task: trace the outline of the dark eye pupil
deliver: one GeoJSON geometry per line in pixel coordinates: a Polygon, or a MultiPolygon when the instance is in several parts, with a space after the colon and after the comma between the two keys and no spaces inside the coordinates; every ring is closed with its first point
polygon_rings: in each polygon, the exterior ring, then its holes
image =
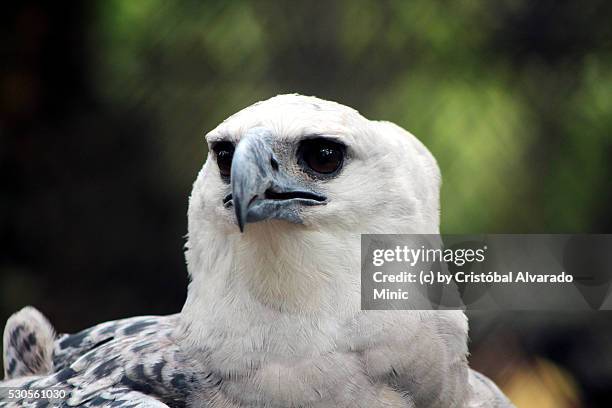
{"type": "Polygon", "coordinates": [[[343,161],[343,149],[341,145],[333,142],[315,139],[313,140],[304,142],[303,149],[303,159],[308,167],[318,173],[325,174],[329,174],[335,172],[341,165],[343,161]]]}
{"type": "Polygon", "coordinates": [[[220,173],[222,177],[230,177],[232,160],[233,159],[234,147],[231,143],[222,142],[212,148],[216,154],[217,163],[219,168],[220,173]]]}

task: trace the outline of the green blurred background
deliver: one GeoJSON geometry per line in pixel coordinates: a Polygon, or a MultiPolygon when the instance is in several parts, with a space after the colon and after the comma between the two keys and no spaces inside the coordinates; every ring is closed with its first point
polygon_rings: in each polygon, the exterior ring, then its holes
{"type": "MultiPolygon", "coordinates": [[[[181,309],[187,281],[182,252],[186,207],[191,185],[206,156],[203,135],[230,114],[254,102],[281,93],[297,92],[333,100],[356,108],[368,118],[392,120],[418,136],[436,156],[443,172],[442,229],[446,233],[483,232],[612,232],[612,160],[612,2],[602,1],[290,1],[146,1],[45,2],[27,1],[4,5],[0,21],[0,242],[0,320],[27,303],[43,309],[60,331],[73,331],[99,321],[136,314],[172,313],[181,309]]],[[[565,314],[539,313],[478,314],[471,316],[473,365],[495,378],[520,407],[608,407],[612,401],[612,315],[602,312],[565,314]]]]}

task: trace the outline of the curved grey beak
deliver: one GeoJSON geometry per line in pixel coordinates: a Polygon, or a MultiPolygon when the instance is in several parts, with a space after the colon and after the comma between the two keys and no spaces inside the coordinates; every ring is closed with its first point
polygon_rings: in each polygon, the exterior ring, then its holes
{"type": "Polygon", "coordinates": [[[314,191],[291,177],[281,168],[272,148],[273,139],[269,131],[265,128],[257,127],[249,130],[242,138],[235,150],[232,162],[231,173],[231,185],[232,193],[224,198],[225,205],[229,207],[233,205],[240,231],[244,231],[246,223],[252,223],[268,219],[280,219],[295,223],[302,223],[299,210],[303,206],[321,205],[326,204],[326,197],[318,192],[314,191]]]}

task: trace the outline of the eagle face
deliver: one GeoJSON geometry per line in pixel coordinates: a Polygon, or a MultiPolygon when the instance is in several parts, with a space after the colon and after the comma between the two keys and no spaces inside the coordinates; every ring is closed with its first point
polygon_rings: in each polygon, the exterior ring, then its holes
{"type": "Polygon", "coordinates": [[[255,127],[246,131],[237,146],[227,142],[216,142],[212,146],[221,178],[227,181],[231,187],[231,192],[222,200],[225,206],[234,209],[238,226],[242,232],[246,223],[277,219],[297,224],[302,224],[301,211],[302,207],[326,205],[328,200],[319,181],[331,179],[338,176],[345,161],[346,145],[338,139],[324,135],[310,134],[299,137],[297,141],[281,141],[272,131],[265,127],[255,127]]]}
{"type": "Polygon", "coordinates": [[[439,178],[436,162],[426,149],[408,133],[392,124],[367,120],[353,109],[336,103],[298,95],[281,95],[246,108],[228,118],[205,137],[209,148],[209,156],[195,183],[191,199],[190,221],[201,223],[195,228],[233,234],[239,231],[248,233],[248,224],[257,223],[293,230],[324,229],[354,233],[373,232],[405,232],[422,230],[423,224],[431,224],[425,233],[437,229],[437,193],[439,178]],[[423,172],[423,157],[430,171],[428,175],[423,172]]]}

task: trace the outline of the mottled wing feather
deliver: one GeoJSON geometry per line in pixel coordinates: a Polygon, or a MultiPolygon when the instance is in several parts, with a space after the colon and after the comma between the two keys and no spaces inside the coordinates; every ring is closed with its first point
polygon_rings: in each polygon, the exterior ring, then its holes
{"type": "Polygon", "coordinates": [[[70,365],[81,356],[91,350],[102,345],[107,342],[117,338],[126,337],[137,335],[147,335],[139,332],[143,329],[149,326],[152,330],[157,324],[172,324],[178,321],[178,315],[172,315],[163,317],[149,316],[140,316],[102,323],[74,334],[62,334],[55,342],[53,352],[53,361],[54,371],[58,371],[70,365]]]}
{"type": "Polygon", "coordinates": [[[149,407],[154,408],[167,408],[169,406],[156,399],[143,393],[126,388],[113,388],[98,395],[94,398],[78,406],[80,407],[91,408],[104,408],[108,407],[117,408],[145,408],[149,407]]]}
{"type": "MultiPolygon", "coordinates": [[[[100,393],[94,397],[78,405],[80,407],[91,408],[95,407],[100,408],[110,407],[117,408],[133,408],[138,407],[140,408],[147,407],[168,408],[168,405],[149,395],[123,387],[111,388],[100,393]]],[[[60,408],[65,408],[71,406],[66,403],[60,405],[60,408]]]]}
{"type": "Polygon", "coordinates": [[[52,363],[53,343],[55,336],[53,328],[47,320],[39,311],[32,307],[26,307],[10,317],[6,323],[3,338],[4,379],[8,379],[34,375],[44,375],[52,372],[52,363]]]}
{"type": "MultiPolygon", "coordinates": [[[[74,335],[62,336],[56,343],[56,372],[46,376],[24,377],[0,383],[2,387],[19,387],[27,389],[58,387],[66,391],[68,398],[59,405],[48,406],[107,406],[95,404],[112,404],[110,406],[130,406],[127,399],[131,396],[146,398],[141,406],[163,406],[167,404],[173,407],[185,406],[187,398],[194,389],[210,386],[199,383],[198,378],[212,381],[211,376],[205,373],[193,362],[185,358],[174,341],[173,335],[179,318],[175,315],[163,317],[146,316],[101,324],[74,335]],[[120,401],[110,402],[106,401],[113,395],[122,397],[120,401]]],[[[3,407],[2,398],[0,394],[0,407],[3,407]]],[[[27,406],[23,400],[20,406],[27,406]]]]}

